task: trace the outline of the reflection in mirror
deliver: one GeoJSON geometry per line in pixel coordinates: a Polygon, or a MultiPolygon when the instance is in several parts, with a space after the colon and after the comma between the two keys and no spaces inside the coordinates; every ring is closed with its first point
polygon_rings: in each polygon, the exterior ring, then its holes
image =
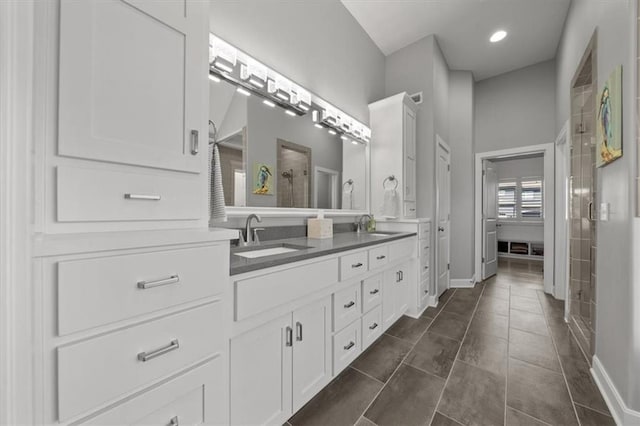
{"type": "Polygon", "coordinates": [[[238,89],[232,84],[223,80],[217,81],[211,80],[210,85],[210,119],[217,130],[209,135],[216,140],[220,153],[225,202],[227,206],[244,207],[273,207],[366,210],[366,146],[362,143],[341,137],[333,131],[313,122],[312,114],[298,116],[268,100],[238,89]]]}

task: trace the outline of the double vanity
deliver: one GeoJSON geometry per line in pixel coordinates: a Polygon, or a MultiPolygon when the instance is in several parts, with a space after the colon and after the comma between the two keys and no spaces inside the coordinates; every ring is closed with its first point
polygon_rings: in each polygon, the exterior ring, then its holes
{"type": "Polygon", "coordinates": [[[230,377],[230,424],[282,424],[344,369],[417,301],[417,296],[411,293],[417,242],[416,234],[409,232],[344,232],[327,239],[294,238],[264,242],[256,246],[232,248],[230,258],[231,288],[230,377]]]}

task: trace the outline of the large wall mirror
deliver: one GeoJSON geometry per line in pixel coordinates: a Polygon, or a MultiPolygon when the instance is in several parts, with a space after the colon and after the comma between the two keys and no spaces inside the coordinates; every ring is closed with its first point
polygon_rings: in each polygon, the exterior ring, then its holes
{"type": "Polygon", "coordinates": [[[344,211],[368,211],[368,147],[366,141],[355,137],[337,127],[325,126],[313,102],[309,102],[304,111],[294,108],[263,91],[256,90],[229,72],[219,72],[213,66],[210,81],[210,142],[215,143],[219,149],[225,204],[233,212],[242,213],[242,208],[313,209],[344,211]]]}

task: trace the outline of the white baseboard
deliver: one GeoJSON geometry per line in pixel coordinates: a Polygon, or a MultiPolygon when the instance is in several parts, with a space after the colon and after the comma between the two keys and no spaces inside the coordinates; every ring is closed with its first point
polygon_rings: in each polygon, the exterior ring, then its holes
{"type": "Polygon", "coordinates": [[[468,279],[451,279],[450,282],[450,288],[473,288],[476,282],[475,276],[472,277],[468,279]]]}
{"type": "Polygon", "coordinates": [[[626,406],[626,404],[619,393],[604,367],[595,355],[593,358],[593,364],[591,369],[591,373],[617,425],[628,426],[636,426],[640,425],[640,412],[634,410],[626,406]]]}
{"type": "Polygon", "coordinates": [[[437,307],[438,303],[438,298],[434,295],[430,295],[428,299],[428,306],[433,307],[437,307]]]}

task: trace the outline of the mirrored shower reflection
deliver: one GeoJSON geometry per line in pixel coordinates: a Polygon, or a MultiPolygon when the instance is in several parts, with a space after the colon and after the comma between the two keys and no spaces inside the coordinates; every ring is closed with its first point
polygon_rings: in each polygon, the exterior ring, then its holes
{"type": "Polygon", "coordinates": [[[220,154],[226,206],[252,207],[310,208],[366,210],[366,145],[348,140],[342,140],[339,135],[329,133],[328,129],[315,126],[310,113],[303,116],[293,116],[286,114],[284,108],[270,106],[259,97],[254,95],[248,96],[236,91],[236,87],[225,81],[210,83],[210,119],[215,124],[216,134],[209,135],[217,141],[220,154]]]}

